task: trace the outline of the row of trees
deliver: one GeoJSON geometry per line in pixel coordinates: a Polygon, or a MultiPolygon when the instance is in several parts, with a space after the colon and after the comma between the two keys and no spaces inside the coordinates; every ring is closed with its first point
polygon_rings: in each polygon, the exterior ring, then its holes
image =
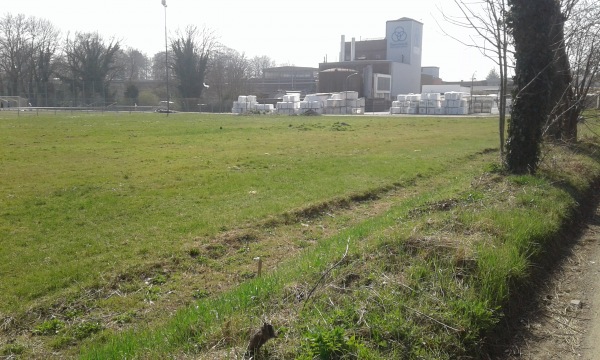
{"type": "Polygon", "coordinates": [[[540,158],[541,143],[546,139],[570,143],[577,141],[577,122],[585,108],[586,98],[600,71],[600,4],[595,0],[485,0],[475,3],[453,0],[463,15],[458,17],[444,17],[447,21],[457,26],[473,29],[475,34],[467,41],[458,40],[481,51],[484,55],[495,61],[500,71],[500,99],[499,132],[501,155],[508,169],[514,173],[531,173],[536,171],[540,158]],[[514,102],[506,139],[505,141],[506,99],[510,95],[514,102]],[[514,89],[508,89],[508,77],[514,74],[514,89]]]}
{"type": "Polygon", "coordinates": [[[63,104],[69,99],[69,106],[76,98],[79,105],[97,102],[101,99],[114,102],[114,95],[110,90],[109,85],[112,80],[136,80],[149,78],[149,63],[144,55],[133,49],[123,49],[119,41],[114,39],[106,41],[96,33],[77,33],[73,35],[68,34],[64,40],[54,25],[47,20],[21,15],[6,14],[0,21],[0,91],[3,95],[25,97],[31,103],[38,106],[63,104]]]}
{"type": "Polygon", "coordinates": [[[189,26],[169,40],[168,57],[163,50],[150,58],[137,49],[124,47],[120,40],[113,38],[106,40],[97,33],[79,33],[62,35],[51,22],[33,17],[7,14],[0,19],[0,94],[8,96],[21,96],[34,106],[103,106],[114,103],[134,104],[140,102],[155,106],[160,98],[165,99],[167,95],[166,83],[168,58],[169,77],[172,81],[168,97],[178,99],[184,109],[197,111],[197,104],[210,83],[214,88],[208,91],[213,101],[222,102],[228,101],[245,89],[247,78],[261,77],[265,68],[275,66],[273,61],[265,56],[249,59],[243,54],[219,44],[214,33],[210,30],[189,26]],[[154,80],[144,91],[140,92],[140,83],[145,80],[154,80]],[[124,91],[116,91],[115,82],[123,84],[124,91]]]}

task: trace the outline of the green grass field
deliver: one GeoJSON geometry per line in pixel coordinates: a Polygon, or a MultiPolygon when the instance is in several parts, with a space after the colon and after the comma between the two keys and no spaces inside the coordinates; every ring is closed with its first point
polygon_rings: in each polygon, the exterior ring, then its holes
{"type": "Polygon", "coordinates": [[[447,127],[436,119],[344,118],[351,126],[339,126],[338,118],[275,118],[181,115],[167,117],[153,114],[133,115],[87,115],[64,116],[43,116],[2,119],[0,135],[2,171],[0,187],[1,227],[0,237],[6,240],[0,256],[0,268],[3,278],[0,289],[0,301],[3,311],[23,310],[38,298],[95,281],[105,273],[122,271],[149,258],[162,258],[181,251],[183,244],[198,236],[211,236],[220,231],[295,209],[414,178],[418,174],[427,176],[449,165],[449,160],[494,146],[494,123],[488,119],[459,121],[447,127]]]}
{"type": "MultiPolygon", "coordinates": [[[[543,178],[483,179],[497,166],[497,124],[494,118],[447,118],[366,116],[350,117],[256,117],[198,114],[45,114],[0,114],[0,322],[6,324],[0,344],[3,353],[43,358],[51,352],[73,357],[83,345],[92,358],[119,358],[131,353],[143,358],[181,357],[242,346],[251,325],[226,336],[222,320],[209,319],[211,311],[241,298],[260,298],[260,304],[246,303],[223,310],[238,326],[274,297],[284,297],[291,284],[315,283],[319,273],[342,256],[347,238],[355,239],[349,249],[356,262],[370,252],[377,255],[359,273],[385,274],[383,257],[405,262],[380,250],[400,241],[408,252],[415,251],[424,262],[406,261],[406,287],[431,280],[431,260],[440,274],[433,283],[453,290],[450,323],[463,312],[482,313],[474,333],[462,332],[453,341],[471,342],[457,353],[473,347],[478,328],[493,325],[491,310],[505,301],[508,291],[503,275],[514,272],[524,277],[527,257],[535,252],[529,244],[558,230],[575,202],[566,191],[552,187],[557,178],[581,194],[598,173],[596,160],[578,159],[589,174],[580,180],[549,167],[543,178]],[[486,299],[478,299],[442,270],[460,260],[479,262],[478,286],[485,290],[486,299]],[[434,256],[421,248],[433,238],[442,243],[458,231],[464,241],[450,246],[453,256],[434,256]],[[253,257],[264,257],[272,277],[255,279],[253,257]],[[357,203],[355,199],[387,198],[385,208],[357,203]],[[149,322],[151,331],[129,336],[109,334],[143,328],[149,322]],[[458,211],[437,213],[429,208],[445,202],[458,211]],[[261,280],[267,296],[246,289],[261,280]],[[336,212],[317,221],[304,215],[329,211],[336,212]],[[183,310],[195,302],[208,313],[183,310]],[[166,346],[155,338],[166,339],[165,332],[177,337],[166,346]],[[510,243],[514,239],[516,245],[486,248],[481,244],[510,243]],[[205,325],[206,332],[189,331],[190,325],[205,325]],[[180,324],[168,325],[174,313],[180,324]],[[219,347],[219,339],[232,337],[219,347]],[[486,185],[476,188],[477,179],[486,185]],[[485,272],[496,266],[499,272],[485,272]]],[[[339,352],[365,355],[361,358],[385,358],[400,354],[389,333],[350,336],[345,322],[318,323],[318,316],[356,319],[343,311],[357,312],[341,303],[336,316],[330,314],[323,294],[316,297],[305,318],[289,317],[286,331],[296,338],[271,351],[275,358],[288,358],[301,347],[307,357],[311,354],[310,339],[341,335],[339,352]]],[[[435,349],[452,346],[439,329],[435,349]]],[[[415,313],[429,313],[439,306],[433,301],[415,313]]],[[[419,307],[418,295],[402,312],[419,307]]],[[[430,359],[437,356],[426,347],[418,351],[430,359]]],[[[556,153],[552,159],[559,163],[571,155],[556,153]]],[[[382,292],[381,303],[398,301],[382,292]]],[[[366,305],[369,294],[357,295],[366,305]]],[[[227,357],[222,352],[205,358],[227,357]]],[[[279,314],[285,308],[271,305],[279,314]]],[[[381,317],[370,321],[390,322],[381,317]]]]}

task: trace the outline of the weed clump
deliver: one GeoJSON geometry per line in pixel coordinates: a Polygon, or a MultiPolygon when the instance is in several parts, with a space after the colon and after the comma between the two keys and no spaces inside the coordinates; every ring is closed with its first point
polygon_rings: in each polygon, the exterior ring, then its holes
{"type": "Polygon", "coordinates": [[[65,323],[58,319],[51,319],[46,321],[45,321],[39,325],[34,328],[33,333],[35,335],[52,335],[56,334],[65,327],[65,323]]]}

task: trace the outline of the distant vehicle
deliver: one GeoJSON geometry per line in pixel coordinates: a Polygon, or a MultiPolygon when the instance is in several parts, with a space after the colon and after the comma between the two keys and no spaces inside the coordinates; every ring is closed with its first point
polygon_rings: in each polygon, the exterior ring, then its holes
{"type": "Polygon", "coordinates": [[[159,108],[155,110],[155,112],[160,113],[176,113],[176,111],[172,110],[168,110],[165,108],[159,108]]]}
{"type": "Polygon", "coordinates": [[[159,102],[159,106],[155,111],[155,112],[162,113],[174,113],[177,111],[172,110],[171,107],[174,102],[170,101],[169,102],[169,106],[167,106],[167,101],[161,101],[159,102]]]}

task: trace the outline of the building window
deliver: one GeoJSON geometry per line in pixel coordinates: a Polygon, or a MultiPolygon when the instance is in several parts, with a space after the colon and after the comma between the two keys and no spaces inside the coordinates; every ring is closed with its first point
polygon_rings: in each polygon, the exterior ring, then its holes
{"type": "Polygon", "coordinates": [[[377,91],[390,91],[391,87],[391,78],[385,77],[378,77],[377,86],[377,91]]]}

